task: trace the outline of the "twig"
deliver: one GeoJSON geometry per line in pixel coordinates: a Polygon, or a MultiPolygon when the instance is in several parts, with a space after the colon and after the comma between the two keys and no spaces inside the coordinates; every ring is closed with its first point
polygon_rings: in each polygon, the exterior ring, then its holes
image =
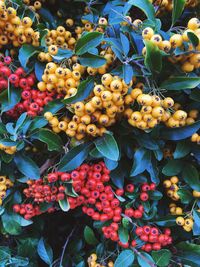
{"type": "Polygon", "coordinates": [[[54,163],[55,159],[47,159],[45,163],[40,167],[40,175],[41,175],[54,163]]]}
{"type": "Polygon", "coordinates": [[[74,227],[68,236],[65,243],[63,247],[63,250],[61,255],[59,267],[62,267],[62,263],[64,256],[65,251],[69,241],[75,231],[77,227],[77,225],[75,226],[74,227]]]}

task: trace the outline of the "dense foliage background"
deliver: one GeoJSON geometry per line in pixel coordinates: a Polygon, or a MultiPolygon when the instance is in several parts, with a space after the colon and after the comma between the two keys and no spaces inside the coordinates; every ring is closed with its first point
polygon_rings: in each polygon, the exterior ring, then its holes
{"type": "Polygon", "coordinates": [[[61,266],[65,267],[142,266],[200,266],[200,181],[199,172],[200,153],[199,118],[200,96],[200,41],[199,0],[135,0],[91,1],[43,0],[39,1],[25,0],[0,0],[0,49],[1,54],[0,69],[0,218],[0,266],[61,266]]]}

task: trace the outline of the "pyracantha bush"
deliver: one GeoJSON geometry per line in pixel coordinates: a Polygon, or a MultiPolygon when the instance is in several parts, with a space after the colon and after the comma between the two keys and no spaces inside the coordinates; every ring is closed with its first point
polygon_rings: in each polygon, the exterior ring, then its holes
{"type": "Polygon", "coordinates": [[[115,267],[151,267],[200,266],[200,181],[199,172],[200,152],[199,148],[200,140],[200,41],[199,0],[134,0],[100,1],[86,0],[82,1],[58,0],[0,0],[0,178],[0,266],[18,266],[115,267]]]}

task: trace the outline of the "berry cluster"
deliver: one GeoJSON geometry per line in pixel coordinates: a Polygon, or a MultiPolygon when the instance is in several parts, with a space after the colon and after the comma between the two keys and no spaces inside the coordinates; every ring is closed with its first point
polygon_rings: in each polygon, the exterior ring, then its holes
{"type": "Polygon", "coordinates": [[[22,18],[22,19],[18,16],[17,15],[17,10],[11,6],[7,7],[7,3],[2,0],[0,2],[0,48],[10,43],[15,47],[18,47],[25,43],[27,43],[31,44],[36,47],[40,45],[39,40],[39,32],[35,32],[33,28],[32,27],[33,22],[31,18],[27,17],[22,18]]]}
{"type": "MultiPolygon", "coordinates": [[[[171,12],[173,9],[173,1],[171,0],[148,0],[152,3],[153,3],[156,8],[158,8],[157,14],[160,15],[161,15],[166,12],[171,12]]],[[[197,6],[199,4],[198,0],[187,0],[185,4],[185,7],[188,7],[193,8],[197,6]]]]}
{"type": "Polygon", "coordinates": [[[176,218],[176,221],[177,225],[182,226],[185,231],[188,232],[192,231],[193,226],[194,222],[193,218],[191,217],[187,217],[185,218],[181,216],[180,216],[176,218]]]}
{"type": "MultiPolygon", "coordinates": [[[[181,69],[185,72],[191,72],[195,70],[193,69],[197,69],[200,68],[200,53],[195,53],[200,50],[200,44],[196,47],[193,46],[188,36],[188,33],[192,33],[196,35],[199,40],[200,36],[200,22],[197,18],[193,18],[189,20],[187,29],[180,33],[174,34],[171,36],[169,40],[164,40],[163,42],[162,36],[158,34],[155,34],[153,29],[149,27],[145,28],[142,33],[142,35],[144,40],[149,40],[155,44],[158,48],[170,54],[169,60],[173,63],[180,63],[181,67],[181,69]],[[175,49],[180,49],[181,52],[188,52],[187,55],[180,54],[178,56],[174,53],[175,49]]],[[[146,53],[146,47],[144,47],[143,50],[143,55],[147,54],[146,53]]]]}
{"type": "Polygon", "coordinates": [[[167,196],[174,200],[174,201],[178,201],[180,198],[178,194],[179,186],[176,184],[179,182],[179,178],[176,176],[174,176],[169,179],[171,180],[168,180],[168,179],[163,182],[163,186],[166,188],[167,196]]]}
{"type": "MultiPolygon", "coordinates": [[[[143,250],[147,252],[149,252],[153,250],[159,250],[163,247],[171,244],[172,243],[171,230],[168,228],[165,229],[163,233],[159,232],[159,230],[157,227],[153,226],[153,227],[146,225],[142,227],[137,227],[135,231],[136,235],[138,236],[141,241],[146,242],[141,248],[143,250]]],[[[134,242],[132,246],[135,245],[135,242],[134,242]]]]}
{"type": "Polygon", "coordinates": [[[114,265],[113,261],[110,261],[106,264],[104,259],[98,259],[97,254],[94,253],[92,254],[88,257],[87,263],[88,261],[88,267],[114,267],[114,265]],[[101,263],[98,263],[99,262],[101,263]]]}
{"type": "Polygon", "coordinates": [[[2,176],[1,174],[0,179],[0,206],[2,205],[3,199],[6,195],[6,190],[13,186],[13,182],[8,178],[6,176],[2,176]]]}
{"type": "MultiPolygon", "coordinates": [[[[102,229],[103,233],[106,238],[116,242],[123,247],[136,246],[136,241],[135,239],[125,244],[120,241],[118,231],[124,216],[129,219],[133,218],[137,220],[142,218],[144,211],[143,203],[149,199],[149,192],[156,190],[156,185],[153,183],[150,184],[146,183],[141,184],[136,190],[133,184],[127,184],[125,189],[118,189],[114,190],[111,186],[107,184],[110,180],[110,172],[103,161],[95,164],[83,164],[79,167],[70,173],[56,172],[50,173],[45,177],[38,180],[31,180],[27,182],[29,188],[25,188],[23,192],[27,200],[31,199],[31,204],[18,204],[14,205],[13,210],[19,213],[28,219],[33,217],[42,213],[39,204],[42,203],[51,203],[53,206],[46,211],[51,212],[56,211],[59,207],[57,203],[64,200],[67,200],[71,210],[82,205],[82,211],[94,220],[97,221],[106,222],[108,226],[103,226],[102,229]],[[136,193],[136,198],[140,200],[134,203],[135,210],[131,206],[127,207],[123,207],[118,198],[121,196],[125,197],[133,193],[136,193]],[[72,184],[73,190],[72,189],[73,194],[68,194],[68,184],[72,184]]],[[[154,243],[151,248],[153,249],[163,246],[170,244],[170,239],[165,239],[161,242],[158,238],[158,228],[151,228],[157,230],[155,239],[148,238],[145,242],[154,243]]],[[[146,250],[144,246],[141,249],[146,250]]]]}
{"type": "MultiPolygon", "coordinates": [[[[34,1],[30,0],[23,0],[23,3],[28,6],[29,6],[30,9],[35,12],[41,9],[42,7],[42,2],[45,2],[45,0],[40,1],[36,0],[38,1],[32,0],[34,1]]],[[[38,16],[38,13],[37,14],[38,16]]],[[[39,19],[39,16],[38,17],[39,19]]]]}
{"type": "MultiPolygon", "coordinates": [[[[69,137],[75,136],[78,140],[83,139],[87,135],[95,137],[101,135],[105,132],[106,128],[114,124],[119,116],[121,115],[124,110],[124,97],[128,91],[128,85],[122,80],[118,76],[114,77],[110,74],[107,73],[102,76],[101,80],[102,84],[97,84],[94,88],[90,98],[85,102],[77,102],[71,106],[74,110],[75,115],[73,116],[71,121],[63,129],[69,137]]],[[[49,114],[46,114],[46,119],[51,121],[51,115],[49,119],[49,114]]]]}
{"type": "MultiPolygon", "coordinates": [[[[15,71],[12,72],[12,60],[10,56],[2,57],[2,61],[0,61],[0,90],[6,89],[8,86],[8,82],[17,90],[22,89],[21,96],[22,100],[14,106],[11,110],[7,111],[7,115],[8,115],[14,118],[18,118],[21,113],[26,112],[28,115],[33,117],[41,113],[44,107],[48,102],[52,101],[55,96],[55,92],[41,92],[37,90],[33,89],[34,85],[36,81],[35,75],[34,73],[28,74],[22,67],[18,67],[15,71]]],[[[58,98],[62,96],[57,94],[56,97],[58,98]]]]}
{"type": "Polygon", "coordinates": [[[62,93],[66,96],[69,97],[77,93],[77,88],[80,82],[81,77],[84,71],[84,67],[80,66],[80,68],[78,65],[78,71],[75,64],[72,71],[68,68],[64,67],[60,67],[59,65],[52,62],[49,63],[47,63],[44,73],[42,77],[42,81],[38,83],[38,89],[41,91],[46,91],[53,92],[62,93]]]}

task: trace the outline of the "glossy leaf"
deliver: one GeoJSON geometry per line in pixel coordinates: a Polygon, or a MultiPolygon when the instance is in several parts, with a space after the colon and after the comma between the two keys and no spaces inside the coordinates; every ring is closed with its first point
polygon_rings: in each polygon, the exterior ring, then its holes
{"type": "Polygon", "coordinates": [[[84,229],[84,237],[86,241],[89,245],[94,245],[98,244],[98,241],[96,237],[95,236],[94,232],[90,227],[86,226],[84,229]]]}
{"type": "Polygon", "coordinates": [[[185,164],[182,172],[182,176],[185,181],[193,190],[200,191],[200,180],[198,171],[195,166],[194,166],[191,164],[185,164]]]}
{"type": "Polygon", "coordinates": [[[91,53],[86,53],[80,57],[79,58],[80,64],[84,66],[89,66],[94,68],[98,68],[104,65],[105,63],[106,65],[106,59],[103,57],[97,55],[89,54],[91,53]]]}
{"type": "Polygon", "coordinates": [[[62,145],[63,147],[62,140],[58,135],[51,131],[47,129],[40,129],[38,135],[37,135],[38,137],[37,138],[41,141],[47,144],[49,152],[50,151],[54,151],[54,150],[58,151],[62,150],[62,145]]]}
{"type": "Polygon", "coordinates": [[[200,84],[200,78],[198,77],[184,77],[178,76],[176,77],[171,77],[165,81],[159,86],[162,88],[168,90],[181,90],[192,89],[196,87],[200,84]]]}
{"type": "Polygon", "coordinates": [[[180,160],[176,160],[172,159],[174,160],[169,160],[167,164],[163,167],[162,172],[163,174],[167,176],[171,176],[176,175],[180,173],[184,165],[184,163],[180,160]]]}
{"type": "Polygon", "coordinates": [[[187,0],[173,0],[173,4],[172,17],[172,25],[173,23],[174,25],[177,20],[181,15],[183,11],[186,1],[187,0]]]}
{"type": "Polygon", "coordinates": [[[39,241],[37,248],[37,251],[40,257],[46,264],[51,265],[53,261],[53,251],[52,249],[46,242],[43,238],[43,236],[39,241]]]}
{"type": "Polygon", "coordinates": [[[160,72],[162,68],[162,55],[159,48],[152,42],[150,41],[145,41],[146,51],[145,60],[145,64],[148,69],[152,72],[160,72]]]}
{"type": "Polygon", "coordinates": [[[94,83],[93,78],[89,77],[91,78],[85,79],[87,80],[82,81],[78,87],[78,89],[77,93],[73,96],[69,98],[63,100],[63,103],[67,104],[71,104],[76,102],[81,101],[85,99],[89,96],[92,91],[94,87],[94,83]]]}
{"type": "Polygon", "coordinates": [[[129,0],[128,3],[137,7],[140,9],[146,14],[147,18],[153,21],[155,21],[155,11],[153,5],[151,4],[149,0],[129,0]]]}
{"type": "Polygon", "coordinates": [[[115,261],[114,265],[115,267],[119,267],[123,266],[126,267],[130,267],[133,262],[134,262],[135,256],[132,250],[126,250],[128,249],[124,250],[120,253],[115,261]]]}
{"type": "Polygon", "coordinates": [[[77,42],[75,48],[75,53],[78,55],[84,55],[82,54],[86,53],[92,48],[96,47],[102,42],[103,38],[103,34],[99,32],[91,32],[84,34],[77,42]]]}
{"type": "Polygon", "coordinates": [[[164,267],[168,266],[169,263],[172,256],[172,254],[169,250],[165,249],[161,249],[160,251],[152,251],[152,256],[154,260],[156,265],[160,267],[164,267]]]}
{"type": "Polygon", "coordinates": [[[40,52],[33,46],[31,45],[25,44],[20,48],[19,53],[19,60],[23,68],[26,68],[30,58],[34,55],[40,52]]]}
{"type": "Polygon", "coordinates": [[[103,156],[111,160],[116,161],[119,159],[119,149],[117,143],[112,134],[108,133],[105,133],[103,136],[103,137],[96,139],[94,142],[97,149],[102,155],[103,156]]]}

